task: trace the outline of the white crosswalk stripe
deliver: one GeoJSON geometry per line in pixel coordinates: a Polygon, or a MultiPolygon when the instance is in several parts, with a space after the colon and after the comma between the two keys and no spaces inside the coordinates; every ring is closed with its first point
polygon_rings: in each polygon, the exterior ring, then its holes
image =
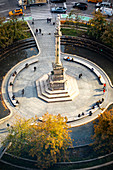
{"type": "Polygon", "coordinates": [[[33,17],[35,20],[38,19],[43,19],[52,18],[51,12],[50,11],[50,7],[46,5],[40,7],[36,6],[33,7],[33,6],[30,7],[32,19],[33,17]]]}

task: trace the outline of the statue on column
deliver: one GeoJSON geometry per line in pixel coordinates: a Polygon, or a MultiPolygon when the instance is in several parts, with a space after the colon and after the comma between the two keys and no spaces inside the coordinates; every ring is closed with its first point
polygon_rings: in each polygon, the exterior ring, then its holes
{"type": "Polygon", "coordinates": [[[48,81],[48,88],[53,91],[54,90],[64,90],[65,88],[65,82],[66,82],[64,74],[64,67],[62,65],[60,58],[60,38],[62,35],[60,29],[60,15],[58,15],[57,20],[55,35],[55,63],[52,63],[53,71],[51,71],[51,75],[50,73],[49,77],[47,81],[48,81]]]}

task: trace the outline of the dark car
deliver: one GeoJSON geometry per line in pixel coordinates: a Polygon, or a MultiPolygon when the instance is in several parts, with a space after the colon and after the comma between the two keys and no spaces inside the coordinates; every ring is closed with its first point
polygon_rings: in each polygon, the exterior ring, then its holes
{"type": "Polygon", "coordinates": [[[78,8],[82,10],[86,10],[88,6],[86,3],[78,2],[74,4],[73,8],[78,8]]]}
{"type": "Polygon", "coordinates": [[[66,2],[66,0],[49,0],[53,3],[61,3],[66,2]]]}

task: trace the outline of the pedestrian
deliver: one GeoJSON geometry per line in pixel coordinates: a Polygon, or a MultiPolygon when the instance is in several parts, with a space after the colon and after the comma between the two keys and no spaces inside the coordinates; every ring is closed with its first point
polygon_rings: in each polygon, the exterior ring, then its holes
{"type": "Polygon", "coordinates": [[[93,73],[94,69],[94,68],[92,68],[91,70],[93,73]]]}
{"type": "Polygon", "coordinates": [[[34,67],[34,73],[36,71],[36,67],[34,67]]]}
{"type": "Polygon", "coordinates": [[[15,99],[15,95],[13,95],[12,98],[13,101],[15,99]]]}
{"type": "Polygon", "coordinates": [[[33,26],[34,24],[34,19],[33,17],[32,24],[33,26]]]}
{"type": "Polygon", "coordinates": [[[16,75],[17,73],[15,70],[14,74],[16,75]]]}
{"type": "Polygon", "coordinates": [[[103,89],[107,90],[106,89],[106,83],[104,83],[104,85],[103,89]]]}
{"type": "Polygon", "coordinates": [[[82,116],[84,116],[84,112],[82,112],[82,116]]]}
{"type": "Polygon", "coordinates": [[[7,127],[11,126],[9,125],[11,124],[7,123],[7,127]]]}
{"type": "Polygon", "coordinates": [[[101,79],[101,75],[97,78],[100,80],[101,79]]]}
{"type": "Polygon", "coordinates": [[[104,98],[102,98],[102,102],[104,102],[104,98]]]}
{"type": "Polygon", "coordinates": [[[19,102],[20,101],[16,100],[16,104],[19,104],[19,102]]]}
{"type": "Polygon", "coordinates": [[[36,36],[38,33],[38,29],[36,29],[36,36]]]}
{"type": "Polygon", "coordinates": [[[22,89],[22,97],[24,94],[24,89],[22,89]]]}
{"type": "Polygon", "coordinates": [[[28,63],[26,63],[25,66],[26,69],[28,67],[28,63]]]}
{"type": "Polygon", "coordinates": [[[10,86],[13,86],[13,84],[14,83],[10,82],[10,86]]]}
{"type": "Polygon", "coordinates": [[[89,114],[90,117],[92,115],[92,111],[90,111],[89,114]]]}
{"type": "Polygon", "coordinates": [[[103,95],[105,93],[105,89],[103,89],[103,95]]]}
{"type": "Polygon", "coordinates": [[[39,33],[41,34],[41,29],[39,29],[39,33]]]}
{"type": "Polygon", "coordinates": [[[79,73],[79,78],[83,77],[82,76],[82,72],[80,75],[79,73]]]}

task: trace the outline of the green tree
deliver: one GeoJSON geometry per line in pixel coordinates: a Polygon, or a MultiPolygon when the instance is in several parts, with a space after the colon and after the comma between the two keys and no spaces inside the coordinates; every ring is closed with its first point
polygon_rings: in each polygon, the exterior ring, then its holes
{"type": "Polygon", "coordinates": [[[98,120],[99,121],[95,121],[94,124],[94,137],[93,135],[94,140],[95,140],[93,145],[94,145],[95,150],[103,152],[105,151],[109,152],[113,151],[113,109],[111,109],[104,112],[104,113],[99,115],[98,120]]]}
{"type": "Polygon", "coordinates": [[[5,20],[5,18],[1,18],[0,21],[0,47],[3,48],[7,47],[15,42],[15,41],[30,37],[30,34],[27,33],[27,23],[24,21],[18,21],[17,18],[13,17],[6,22],[4,22],[5,20]]]}
{"type": "Polygon", "coordinates": [[[112,47],[113,47],[113,22],[111,19],[106,25],[105,31],[104,32],[102,36],[101,37],[102,42],[112,47]]]}
{"type": "Polygon", "coordinates": [[[93,19],[92,18],[89,22],[89,24],[92,26],[88,27],[88,31],[87,32],[90,37],[96,39],[97,40],[98,39],[99,40],[103,34],[106,28],[106,22],[107,22],[105,18],[101,13],[99,10],[99,12],[95,13],[97,14],[93,13],[94,16],[93,19]]]}
{"type": "Polygon", "coordinates": [[[67,122],[67,118],[62,117],[60,114],[55,116],[56,115],[51,115],[47,113],[42,118],[42,122],[38,121],[38,118],[34,119],[24,120],[26,119],[20,119],[13,125],[14,126],[9,128],[9,134],[5,140],[4,143],[5,145],[7,142],[11,142],[12,144],[10,148],[10,151],[15,154],[21,155],[21,153],[24,149],[25,152],[29,152],[29,156],[30,155],[37,158],[37,167],[43,169],[51,166],[58,161],[64,161],[69,158],[68,157],[68,153],[67,148],[73,145],[69,134],[68,132],[71,130],[67,129],[70,127],[65,123],[67,122]]]}
{"type": "Polygon", "coordinates": [[[9,127],[8,128],[8,132],[9,132],[7,137],[6,138],[3,142],[3,143],[6,147],[7,143],[11,143],[11,148],[10,146],[9,151],[15,155],[20,156],[22,156],[20,155],[24,152],[23,151],[28,153],[28,148],[30,147],[29,140],[28,136],[30,136],[32,132],[32,125],[31,127],[32,122],[36,121],[34,119],[30,119],[26,120],[25,118],[21,119],[23,118],[16,118],[15,123],[9,127]]]}

